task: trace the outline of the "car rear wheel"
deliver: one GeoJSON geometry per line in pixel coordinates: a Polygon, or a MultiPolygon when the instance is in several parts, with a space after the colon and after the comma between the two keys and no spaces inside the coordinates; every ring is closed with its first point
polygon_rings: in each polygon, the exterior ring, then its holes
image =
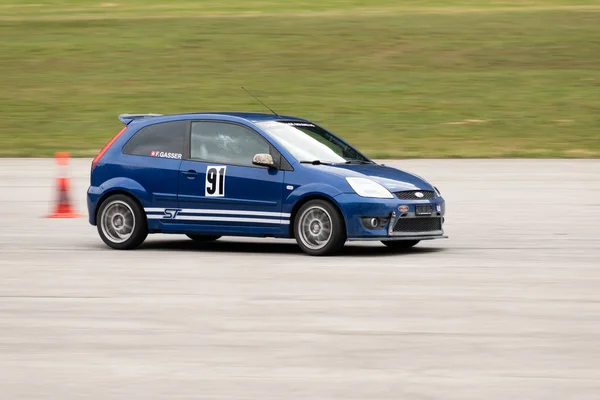
{"type": "Polygon", "coordinates": [[[305,253],[315,256],[322,256],[334,254],[339,251],[343,247],[346,240],[345,228],[343,219],[338,210],[329,202],[322,200],[312,200],[303,205],[295,216],[294,227],[295,237],[298,244],[305,253]]]}
{"type": "Polygon", "coordinates": [[[392,249],[397,250],[402,250],[410,248],[414,246],[420,242],[419,240],[390,240],[386,241],[382,241],[383,244],[392,249]]]}
{"type": "Polygon", "coordinates": [[[205,235],[191,234],[187,234],[186,236],[195,241],[200,242],[207,242],[214,241],[220,238],[222,236],[214,235],[205,235]]]}
{"type": "Polygon", "coordinates": [[[147,236],[148,232],[145,215],[138,203],[130,197],[122,194],[117,194],[109,197],[102,203],[98,211],[97,229],[102,240],[109,246],[114,249],[125,250],[133,249],[138,247],[143,243],[147,236]]]}

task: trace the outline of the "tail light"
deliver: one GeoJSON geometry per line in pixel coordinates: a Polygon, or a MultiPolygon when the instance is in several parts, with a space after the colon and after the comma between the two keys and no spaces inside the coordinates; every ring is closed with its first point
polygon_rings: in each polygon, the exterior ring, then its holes
{"type": "Polygon", "coordinates": [[[93,160],[91,169],[93,170],[99,161],[106,152],[127,128],[127,126],[126,126],[120,131],[107,143],[93,160]]]}

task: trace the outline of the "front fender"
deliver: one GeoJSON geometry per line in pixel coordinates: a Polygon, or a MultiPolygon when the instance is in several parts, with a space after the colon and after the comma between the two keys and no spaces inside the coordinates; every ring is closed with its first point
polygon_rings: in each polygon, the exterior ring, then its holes
{"type": "Polygon", "coordinates": [[[97,208],[106,197],[114,193],[124,193],[130,195],[139,201],[143,207],[151,204],[151,196],[143,186],[136,181],[128,178],[119,177],[105,181],[99,186],[89,186],[87,194],[87,202],[89,221],[91,225],[96,225],[96,214],[97,208]]]}
{"type": "MultiPolygon", "coordinates": [[[[303,185],[294,190],[284,199],[283,210],[284,213],[290,213],[293,219],[293,213],[297,211],[301,204],[312,198],[316,199],[317,198],[327,199],[339,209],[343,219],[346,223],[346,218],[336,198],[344,192],[332,185],[321,183],[312,183],[303,185]]],[[[291,220],[289,236],[293,238],[293,220],[291,220]]]]}
{"type": "Polygon", "coordinates": [[[335,203],[335,197],[342,193],[339,189],[331,185],[322,183],[309,183],[311,184],[302,185],[297,188],[287,195],[287,196],[284,200],[283,212],[286,212],[290,213],[296,204],[304,198],[317,196],[326,198],[335,203]]]}

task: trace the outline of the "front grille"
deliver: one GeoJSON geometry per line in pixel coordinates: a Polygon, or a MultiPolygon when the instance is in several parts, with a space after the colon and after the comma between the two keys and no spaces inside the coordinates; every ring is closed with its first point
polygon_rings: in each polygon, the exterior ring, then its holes
{"type": "Polygon", "coordinates": [[[421,232],[440,231],[442,228],[442,223],[441,218],[433,217],[417,217],[415,218],[400,218],[396,223],[393,230],[395,232],[421,232]]]}
{"type": "Polygon", "coordinates": [[[413,190],[411,191],[401,191],[393,193],[400,199],[403,200],[430,200],[435,198],[435,193],[432,191],[425,191],[413,190]],[[415,193],[419,192],[423,194],[423,197],[417,197],[415,193]]]}

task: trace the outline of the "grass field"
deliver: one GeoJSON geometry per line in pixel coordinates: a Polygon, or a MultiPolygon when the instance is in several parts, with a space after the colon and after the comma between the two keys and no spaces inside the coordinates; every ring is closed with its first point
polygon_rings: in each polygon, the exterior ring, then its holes
{"type": "Polygon", "coordinates": [[[178,112],[224,110],[264,110],[239,87],[248,87],[279,113],[298,115],[317,121],[376,157],[600,157],[600,1],[506,1],[398,0],[182,1],[135,0],[129,1],[0,1],[0,156],[46,156],[64,149],[81,156],[93,156],[121,127],[116,115],[123,112],[178,112]]]}

